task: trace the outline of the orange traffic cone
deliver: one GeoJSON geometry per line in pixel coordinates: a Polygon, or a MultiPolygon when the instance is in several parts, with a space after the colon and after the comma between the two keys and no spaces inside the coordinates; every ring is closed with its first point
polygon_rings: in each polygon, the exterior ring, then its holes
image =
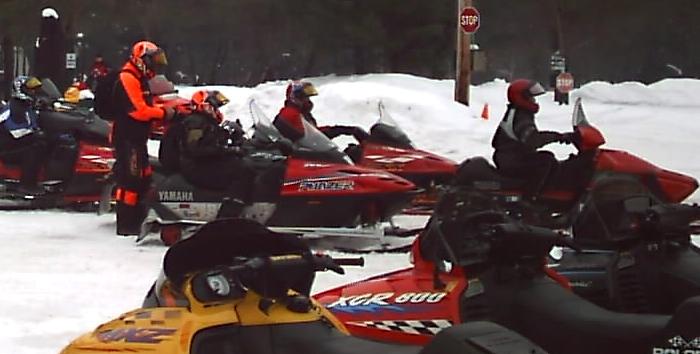
{"type": "Polygon", "coordinates": [[[482,119],[487,120],[489,119],[489,108],[488,103],[485,103],[482,110],[481,117],[482,119]]]}

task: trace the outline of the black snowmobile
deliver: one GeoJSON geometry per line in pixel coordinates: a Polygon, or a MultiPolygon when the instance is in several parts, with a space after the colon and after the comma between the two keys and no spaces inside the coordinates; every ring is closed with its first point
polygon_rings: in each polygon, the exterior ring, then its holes
{"type": "Polygon", "coordinates": [[[581,216],[576,235],[577,242],[583,250],[563,249],[563,253],[554,266],[558,272],[568,278],[573,289],[576,293],[604,307],[620,311],[631,312],[672,313],[682,301],[690,297],[700,295],[700,249],[691,242],[691,235],[700,233],[700,205],[658,203],[652,196],[639,195],[620,200],[616,198],[612,200],[599,196],[588,203],[581,216]]]}

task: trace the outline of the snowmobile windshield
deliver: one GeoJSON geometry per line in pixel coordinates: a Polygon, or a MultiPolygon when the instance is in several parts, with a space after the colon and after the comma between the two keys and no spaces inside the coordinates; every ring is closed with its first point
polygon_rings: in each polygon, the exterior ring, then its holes
{"type": "Polygon", "coordinates": [[[413,143],[407,135],[389,114],[381,103],[379,105],[379,110],[380,118],[370,129],[370,135],[369,140],[375,142],[386,144],[396,147],[408,149],[413,149],[414,147],[413,143]]]}
{"type": "Polygon", "coordinates": [[[302,123],[304,128],[304,136],[298,140],[297,140],[296,144],[301,148],[308,149],[314,151],[323,152],[335,150],[338,150],[338,146],[329,139],[329,138],[310,123],[304,119],[302,119],[302,123]]]}
{"type": "Polygon", "coordinates": [[[263,146],[274,143],[281,140],[286,139],[272,123],[270,119],[265,115],[255,101],[251,100],[249,104],[250,113],[254,124],[254,130],[252,140],[257,146],[263,146]]]}
{"type": "Polygon", "coordinates": [[[53,100],[57,100],[63,97],[58,89],[51,79],[45,78],[41,80],[42,85],[39,94],[49,98],[53,100]]]}
{"type": "Polygon", "coordinates": [[[572,127],[583,126],[591,126],[587,119],[585,112],[583,108],[581,99],[582,98],[578,97],[575,103],[574,108],[572,115],[572,127]]]}
{"type": "Polygon", "coordinates": [[[351,158],[339,149],[337,145],[313,125],[304,119],[301,120],[304,128],[304,136],[296,141],[297,149],[297,155],[311,159],[348,164],[354,164],[351,158]]]}
{"type": "Polygon", "coordinates": [[[158,96],[160,95],[175,94],[178,92],[175,87],[173,83],[167,79],[164,75],[157,75],[148,81],[149,87],[151,94],[158,96]]]}
{"type": "MultiPolygon", "coordinates": [[[[304,133],[303,137],[294,142],[295,149],[293,155],[303,158],[314,160],[340,163],[345,164],[353,164],[351,159],[343,152],[339,150],[337,145],[306,120],[302,119],[302,123],[304,128],[304,133]]],[[[272,123],[270,119],[266,116],[255,102],[251,101],[249,105],[250,110],[254,123],[254,132],[251,141],[255,146],[263,147],[273,145],[279,141],[289,141],[272,123]]]]}

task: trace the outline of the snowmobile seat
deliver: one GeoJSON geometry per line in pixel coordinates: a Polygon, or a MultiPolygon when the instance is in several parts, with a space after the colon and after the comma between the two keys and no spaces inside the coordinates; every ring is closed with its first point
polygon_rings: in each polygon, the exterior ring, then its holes
{"type": "MultiPolygon", "coordinates": [[[[649,352],[649,348],[668,339],[664,335],[674,323],[680,323],[673,333],[684,331],[687,338],[694,338],[700,336],[700,329],[695,325],[688,324],[692,316],[697,316],[697,311],[684,314],[677,313],[674,317],[663,315],[620,313],[609,311],[573,294],[545,275],[529,279],[514,275],[517,279],[504,283],[502,269],[492,269],[479,277],[487,291],[485,295],[496,322],[522,334],[548,351],[556,353],[638,353],[649,352]]],[[[698,309],[698,302],[689,302],[686,307],[698,309]]]]}
{"type": "Polygon", "coordinates": [[[149,156],[149,164],[150,164],[152,168],[154,173],[156,173],[160,174],[164,176],[167,176],[175,173],[176,172],[166,168],[165,167],[162,163],[161,163],[159,159],[151,156],[149,156]]]}
{"type": "Polygon", "coordinates": [[[526,181],[524,180],[507,177],[500,174],[494,166],[482,157],[474,157],[466,160],[459,165],[454,184],[484,190],[520,189],[526,186],[526,181]]]}

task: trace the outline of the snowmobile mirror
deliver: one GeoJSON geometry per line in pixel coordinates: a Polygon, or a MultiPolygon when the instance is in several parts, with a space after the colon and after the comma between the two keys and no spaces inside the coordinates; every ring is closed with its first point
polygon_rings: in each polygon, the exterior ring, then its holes
{"type": "Polygon", "coordinates": [[[53,100],[56,100],[62,97],[62,95],[52,80],[47,78],[41,80],[40,92],[40,96],[42,94],[47,97],[53,100]]]}

